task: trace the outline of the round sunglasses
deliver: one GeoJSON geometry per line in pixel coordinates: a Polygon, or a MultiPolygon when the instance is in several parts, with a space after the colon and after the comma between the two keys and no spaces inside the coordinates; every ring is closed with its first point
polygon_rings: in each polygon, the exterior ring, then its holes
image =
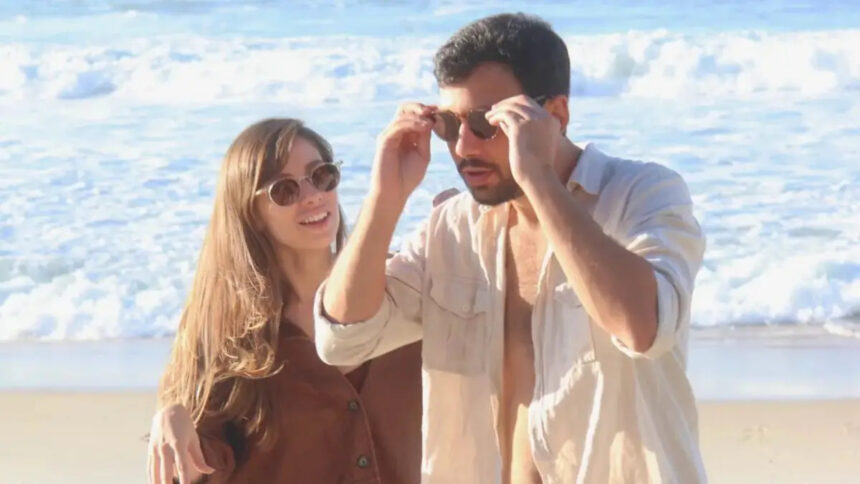
{"type": "Polygon", "coordinates": [[[335,162],[333,163],[324,163],[317,166],[313,169],[309,175],[298,179],[285,176],[277,178],[255,192],[255,197],[266,192],[270,200],[277,205],[282,206],[288,206],[299,200],[301,193],[301,183],[306,180],[319,191],[328,192],[333,190],[338,186],[340,179],[340,166],[342,166],[342,162],[335,162]]]}
{"type": "MultiPolygon", "coordinates": [[[[435,134],[445,142],[455,142],[459,137],[459,132],[461,124],[461,120],[465,120],[467,125],[475,136],[483,140],[488,140],[493,138],[497,135],[499,128],[493,125],[486,119],[486,115],[490,110],[490,108],[476,108],[467,112],[465,116],[461,116],[449,110],[439,111],[433,114],[434,121],[433,130],[435,134]]],[[[533,98],[538,104],[543,105],[549,96],[540,96],[533,98]]]]}

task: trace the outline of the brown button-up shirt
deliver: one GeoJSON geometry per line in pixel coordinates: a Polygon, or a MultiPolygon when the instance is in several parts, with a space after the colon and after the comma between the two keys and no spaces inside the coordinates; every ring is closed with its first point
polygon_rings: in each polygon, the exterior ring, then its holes
{"type": "Polygon", "coordinates": [[[204,481],[210,483],[288,483],[331,484],[352,483],[407,484],[420,482],[421,448],[421,350],[418,344],[409,345],[368,362],[346,375],[319,359],[313,342],[296,326],[284,324],[278,355],[285,363],[281,371],[267,380],[272,392],[276,419],[270,424],[279,426],[279,437],[269,450],[241,444],[234,426],[203,423],[200,427],[201,442],[207,463],[218,470],[204,481]]]}

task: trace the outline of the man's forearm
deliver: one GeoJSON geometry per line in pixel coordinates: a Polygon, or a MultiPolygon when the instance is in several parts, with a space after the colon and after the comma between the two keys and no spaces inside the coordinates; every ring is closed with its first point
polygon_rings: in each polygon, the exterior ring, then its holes
{"type": "Polygon", "coordinates": [[[354,323],[371,318],[379,310],[384,297],[386,284],[385,267],[388,251],[398,219],[403,209],[403,203],[383,197],[379,194],[373,193],[364,201],[357,223],[346,245],[337,259],[327,280],[323,297],[323,306],[328,317],[344,324],[354,323]]]}
{"type": "Polygon", "coordinates": [[[657,283],[651,266],[646,260],[624,248],[609,237],[558,179],[556,174],[549,169],[544,173],[533,178],[531,182],[520,183],[537,215],[540,224],[569,282],[580,298],[587,312],[604,329],[617,337],[632,350],[641,351],[650,347],[657,334],[657,283]]]}

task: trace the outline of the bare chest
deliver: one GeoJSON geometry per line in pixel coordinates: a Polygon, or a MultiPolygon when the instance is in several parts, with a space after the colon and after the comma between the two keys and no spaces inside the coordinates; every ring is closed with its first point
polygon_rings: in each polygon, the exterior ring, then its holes
{"type": "Polygon", "coordinates": [[[542,264],[548,244],[542,234],[531,233],[512,228],[509,233],[509,238],[506,253],[506,301],[515,302],[515,306],[523,304],[528,307],[533,307],[536,299],[542,264]]]}
{"type": "Polygon", "coordinates": [[[509,241],[506,253],[505,329],[506,347],[523,345],[523,349],[531,349],[531,317],[537,295],[542,262],[546,251],[546,243],[542,236],[529,233],[512,228],[509,233],[509,241]]]}

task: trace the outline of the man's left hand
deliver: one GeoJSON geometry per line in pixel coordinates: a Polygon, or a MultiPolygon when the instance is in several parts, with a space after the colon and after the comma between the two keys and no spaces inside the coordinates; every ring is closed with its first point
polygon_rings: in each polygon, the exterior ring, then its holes
{"type": "Polygon", "coordinates": [[[490,123],[501,128],[509,140],[509,155],[511,174],[520,185],[537,182],[540,177],[552,171],[552,163],[559,145],[559,139],[562,135],[560,122],[530,97],[525,95],[518,95],[503,100],[493,106],[486,116],[490,123]]]}

